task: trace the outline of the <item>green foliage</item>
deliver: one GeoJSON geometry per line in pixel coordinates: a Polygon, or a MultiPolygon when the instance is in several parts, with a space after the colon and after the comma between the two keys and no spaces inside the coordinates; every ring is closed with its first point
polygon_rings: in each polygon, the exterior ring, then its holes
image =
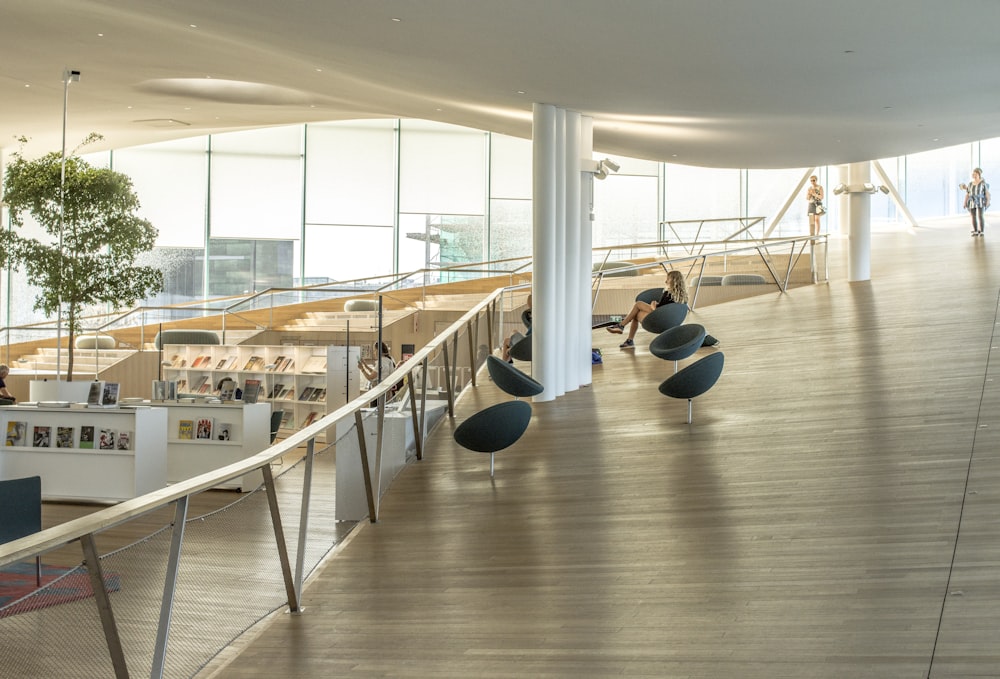
{"type": "Polygon", "coordinates": [[[163,289],[163,275],[157,268],[136,265],[136,258],[154,247],[157,231],[153,225],[135,214],[140,206],[130,179],[124,174],[108,169],[94,167],[74,154],[65,158],[65,181],[62,180],[62,155],[56,151],[29,161],[20,153],[13,154],[6,173],[3,200],[8,204],[11,224],[23,228],[27,215],[32,218],[49,237],[45,238],[28,237],[17,228],[2,233],[0,247],[12,263],[26,272],[30,281],[41,289],[33,307],[49,316],[55,315],[61,307],[67,317],[66,324],[71,338],[80,328],[80,313],[90,305],[107,304],[117,309],[134,305],[138,300],[163,289]]]}

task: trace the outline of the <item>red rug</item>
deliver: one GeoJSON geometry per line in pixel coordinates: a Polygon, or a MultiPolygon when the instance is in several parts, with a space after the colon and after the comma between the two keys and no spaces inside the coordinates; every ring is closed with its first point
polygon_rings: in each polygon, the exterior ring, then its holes
{"type": "MultiPolygon", "coordinates": [[[[4,566],[0,570],[0,618],[87,598],[93,596],[89,573],[81,566],[69,568],[65,567],[42,565],[42,588],[37,588],[35,565],[32,561],[4,566]]],[[[107,591],[120,591],[120,577],[116,574],[105,574],[104,578],[107,591]]]]}

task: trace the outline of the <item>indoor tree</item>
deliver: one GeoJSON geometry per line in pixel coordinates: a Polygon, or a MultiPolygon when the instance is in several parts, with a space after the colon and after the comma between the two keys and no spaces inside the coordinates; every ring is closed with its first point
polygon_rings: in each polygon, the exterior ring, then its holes
{"type": "MultiPolygon", "coordinates": [[[[163,274],[155,268],[136,264],[137,257],[153,248],[158,231],[150,222],[136,215],[140,205],[128,176],[110,169],[94,167],[73,153],[64,158],[61,152],[52,152],[31,161],[22,152],[27,140],[22,138],[22,149],[11,156],[4,180],[3,200],[8,206],[11,224],[16,227],[2,232],[0,244],[12,264],[26,273],[30,282],[40,289],[33,308],[51,317],[61,313],[68,336],[67,380],[72,381],[74,337],[80,330],[81,314],[91,305],[106,304],[118,309],[134,305],[138,300],[163,289],[163,274]],[[30,217],[45,234],[40,238],[25,235],[25,217],[30,217]]],[[[92,133],[81,146],[102,138],[92,133]]]]}

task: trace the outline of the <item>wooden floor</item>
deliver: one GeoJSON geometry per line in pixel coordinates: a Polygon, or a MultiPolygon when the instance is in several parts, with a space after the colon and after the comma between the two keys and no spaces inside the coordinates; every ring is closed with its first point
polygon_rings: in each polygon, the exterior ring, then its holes
{"type": "Polygon", "coordinates": [[[202,674],[220,677],[706,677],[713,678],[1000,677],[1000,392],[997,326],[1000,248],[993,238],[971,239],[964,221],[873,234],[872,281],[846,283],[846,240],[832,244],[831,283],[705,308],[692,317],[721,340],[727,363],[719,384],[694,402],[694,424],[686,425],[686,404],[659,395],[657,386],[673,369],[647,352],[649,335],[640,333],[635,352],[618,351],[619,337],[596,331],[606,361],[594,369],[592,386],[537,405],[528,432],[513,448],[497,455],[496,478],[488,476],[488,457],[463,451],[450,439],[455,423],[502,397],[488,381],[460,400],[455,420],[439,427],[423,461],[406,468],[383,501],[379,524],[360,526],[305,590],[303,615],[275,615],[258,635],[202,674]]]}

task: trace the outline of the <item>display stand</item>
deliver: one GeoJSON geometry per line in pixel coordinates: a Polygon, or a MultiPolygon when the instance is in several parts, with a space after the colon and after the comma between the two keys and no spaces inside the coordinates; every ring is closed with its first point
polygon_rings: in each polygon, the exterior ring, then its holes
{"type": "Polygon", "coordinates": [[[41,477],[43,500],[100,502],[118,502],[163,488],[167,482],[167,411],[160,408],[99,409],[47,408],[28,406],[0,407],[0,426],[8,435],[7,445],[0,447],[0,480],[37,475],[41,477]],[[113,448],[100,449],[102,435],[109,437],[113,431],[113,448]],[[10,439],[18,425],[23,425],[20,441],[10,439]]]}
{"type": "MultiPolygon", "coordinates": [[[[271,407],[269,403],[246,404],[238,403],[209,404],[205,403],[166,403],[160,404],[167,413],[166,437],[167,459],[167,482],[176,483],[250,457],[266,449],[270,444],[270,419],[271,407]],[[204,420],[210,420],[212,425],[211,438],[198,438],[198,424],[204,420]],[[191,423],[190,438],[182,438],[182,422],[191,423]],[[228,425],[228,432],[221,438],[223,425],[228,425]]],[[[259,470],[222,483],[216,488],[233,489],[248,492],[260,486],[264,478],[259,470]]]]}
{"type": "Polygon", "coordinates": [[[238,345],[208,345],[202,346],[164,345],[164,359],[171,364],[163,368],[164,379],[178,382],[178,393],[211,396],[217,385],[225,378],[233,379],[242,390],[247,379],[260,380],[261,390],[258,401],[273,403],[273,409],[285,412],[280,430],[288,434],[307,426],[358,396],[361,390],[361,381],[357,364],[360,353],[359,347],[330,346],[238,345]]]}

